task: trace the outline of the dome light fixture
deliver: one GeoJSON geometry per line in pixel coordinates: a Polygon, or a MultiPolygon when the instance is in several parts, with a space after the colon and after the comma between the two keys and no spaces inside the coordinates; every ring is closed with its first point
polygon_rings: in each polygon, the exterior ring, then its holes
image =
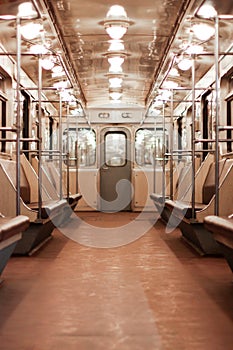
{"type": "Polygon", "coordinates": [[[98,24],[103,25],[106,31],[110,37],[111,39],[118,40],[122,38],[127,31],[128,27],[133,23],[127,16],[127,14],[124,8],[124,7],[117,5],[112,5],[107,13],[106,18],[98,24]]]}
{"type": "Polygon", "coordinates": [[[110,65],[109,69],[109,73],[112,74],[121,74],[123,71],[122,67],[117,65],[118,66],[114,65],[116,66],[112,65],[110,65]]]}
{"type": "Polygon", "coordinates": [[[54,67],[55,63],[54,62],[53,57],[46,57],[42,59],[41,60],[41,64],[42,68],[46,70],[50,70],[54,67]]]}
{"type": "Polygon", "coordinates": [[[197,44],[193,44],[189,46],[185,51],[186,53],[190,55],[195,54],[199,54],[203,53],[204,49],[203,46],[197,44]]]}
{"type": "Polygon", "coordinates": [[[206,5],[201,6],[197,13],[198,17],[201,17],[206,19],[211,18],[213,18],[217,16],[217,12],[213,6],[209,4],[204,4],[206,5]]]}
{"type": "Polygon", "coordinates": [[[108,61],[111,66],[116,66],[120,67],[124,62],[125,58],[129,55],[127,53],[120,51],[112,51],[104,54],[103,56],[107,58],[108,61]]]}
{"type": "Polygon", "coordinates": [[[178,63],[178,68],[181,70],[185,71],[190,69],[192,65],[192,60],[186,57],[182,58],[178,63]]]}
{"type": "Polygon", "coordinates": [[[24,25],[20,27],[21,34],[25,39],[30,40],[34,39],[39,36],[40,32],[42,31],[43,27],[41,24],[37,23],[36,23],[31,22],[24,25]]]}
{"type": "Polygon", "coordinates": [[[40,54],[44,55],[44,54],[48,53],[48,50],[44,45],[40,44],[35,44],[31,46],[29,50],[30,52],[31,53],[37,55],[35,54],[40,54]]]}
{"type": "Polygon", "coordinates": [[[24,2],[18,5],[18,13],[16,13],[14,8],[13,6],[9,7],[8,13],[4,15],[0,15],[0,19],[3,20],[15,20],[16,18],[25,19],[33,19],[38,18],[38,14],[36,10],[34,8],[32,3],[30,2],[24,2]]]}
{"type": "Polygon", "coordinates": [[[32,19],[38,17],[38,13],[35,10],[32,3],[30,2],[23,2],[25,3],[21,3],[18,7],[18,12],[17,16],[20,18],[25,19],[32,19]]]}
{"type": "Polygon", "coordinates": [[[109,48],[108,50],[109,52],[116,51],[123,51],[125,50],[124,43],[120,40],[112,40],[111,39],[109,48]]]}
{"type": "Polygon", "coordinates": [[[119,100],[122,96],[123,90],[120,88],[110,88],[109,91],[109,95],[112,100],[119,100]]]}
{"type": "Polygon", "coordinates": [[[197,23],[192,26],[192,29],[196,37],[200,40],[204,41],[208,40],[214,35],[215,31],[214,27],[211,26],[205,23],[197,23]]]}
{"type": "Polygon", "coordinates": [[[118,100],[122,97],[122,93],[121,92],[117,92],[113,91],[114,92],[110,92],[109,95],[112,100],[118,100]]]}
{"type": "Polygon", "coordinates": [[[121,88],[123,80],[121,77],[116,77],[118,76],[110,78],[109,77],[110,88],[121,88]]]}

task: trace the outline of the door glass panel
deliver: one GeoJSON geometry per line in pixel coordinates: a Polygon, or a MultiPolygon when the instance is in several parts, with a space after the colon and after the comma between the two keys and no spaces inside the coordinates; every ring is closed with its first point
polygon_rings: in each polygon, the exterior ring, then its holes
{"type": "MultiPolygon", "coordinates": [[[[69,150],[70,160],[71,158],[69,166],[74,167],[76,166],[75,160],[76,148],[78,152],[78,163],[79,167],[85,167],[94,166],[96,159],[96,136],[94,131],[90,129],[84,128],[69,128],[69,130],[65,129],[63,133],[63,152],[65,153],[69,150]]],[[[65,164],[67,163],[65,160],[65,164]]]]}
{"type": "Polygon", "coordinates": [[[121,133],[110,132],[105,135],[105,164],[108,166],[124,166],[126,163],[126,135],[123,133],[121,133]]]}
{"type": "Polygon", "coordinates": [[[141,166],[152,166],[154,157],[159,160],[161,160],[165,151],[167,151],[168,147],[168,134],[166,129],[165,131],[161,128],[156,128],[156,130],[152,128],[145,128],[143,129],[138,129],[136,133],[135,140],[135,153],[136,163],[141,166]]]}

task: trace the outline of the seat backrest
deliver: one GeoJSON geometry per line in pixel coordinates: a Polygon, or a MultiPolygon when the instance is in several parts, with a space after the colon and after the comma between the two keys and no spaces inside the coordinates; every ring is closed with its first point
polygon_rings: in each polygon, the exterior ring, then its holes
{"type": "MultiPolygon", "coordinates": [[[[30,188],[26,175],[21,165],[20,167],[20,195],[22,199],[26,204],[30,203],[30,188]]],[[[0,163],[3,168],[4,168],[6,173],[9,177],[14,186],[16,187],[16,162],[13,160],[0,159],[0,163]]]]}
{"type": "MultiPolygon", "coordinates": [[[[217,163],[213,162],[210,166],[204,183],[203,185],[202,194],[202,203],[204,204],[208,204],[215,193],[215,164],[217,163]]],[[[221,179],[226,173],[228,168],[230,164],[226,162],[226,159],[221,159],[219,162],[219,178],[221,179]]]]}

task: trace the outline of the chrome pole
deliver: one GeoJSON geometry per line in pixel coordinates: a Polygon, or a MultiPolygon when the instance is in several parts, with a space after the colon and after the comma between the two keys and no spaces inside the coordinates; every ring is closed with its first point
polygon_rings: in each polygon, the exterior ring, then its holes
{"type": "Polygon", "coordinates": [[[21,42],[20,21],[20,17],[16,15],[16,25],[17,47],[17,62],[16,91],[16,101],[17,105],[16,116],[16,215],[20,215],[20,135],[21,128],[20,107],[20,103],[21,97],[20,90],[20,86],[21,64],[21,42]]]}
{"type": "Polygon", "coordinates": [[[193,56],[192,63],[192,126],[191,130],[192,148],[192,196],[191,200],[192,208],[192,217],[194,220],[195,216],[195,143],[195,118],[196,114],[195,95],[195,59],[193,56]]]}
{"type": "Polygon", "coordinates": [[[219,94],[220,90],[219,83],[220,85],[219,72],[219,19],[217,15],[215,18],[215,88],[216,92],[215,101],[216,106],[215,123],[215,134],[216,138],[215,149],[215,215],[219,215],[219,126],[219,94]]]}
{"type": "Polygon", "coordinates": [[[170,162],[170,198],[173,199],[173,146],[173,135],[174,137],[173,128],[173,107],[174,109],[173,102],[173,95],[174,91],[172,89],[171,102],[171,107],[170,105],[171,110],[170,127],[170,162]]]}
{"type": "Polygon", "coordinates": [[[59,95],[59,153],[59,175],[60,173],[59,182],[59,191],[60,201],[63,197],[63,193],[62,178],[62,142],[62,97],[60,92],[59,95]]]}
{"type": "Polygon", "coordinates": [[[67,199],[69,202],[70,185],[70,152],[69,147],[70,149],[69,134],[69,104],[67,101],[67,174],[66,172],[67,178],[67,199]]]}
{"type": "Polygon", "coordinates": [[[156,116],[154,116],[154,155],[153,160],[154,158],[153,165],[153,192],[156,193],[156,171],[157,159],[156,161],[157,156],[157,152],[156,137],[156,116]]]}
{"type": "Polygon", "coordinates": [[[165,192],[166,180],[166,172],[165,165],[166,167],[165,160],[166,147],[165,142],[165,103],[163,100],[163,131],[162,148],[163,154],[162,159],[163,157],[162,164],[162,195],[165,202],[165,198],[166,190],[165,192]]]}
{"type": "Polygon", "coordinates": [[[41,166],[42,160],[42,106],[41,102],[42,86],[42,71],[41,58],[39,55],[38,64],[38,136],[39,140],[38,145],[38,219],[40,220],[42,216],[41,208],[42,206],[42,170],[41,166]]]}

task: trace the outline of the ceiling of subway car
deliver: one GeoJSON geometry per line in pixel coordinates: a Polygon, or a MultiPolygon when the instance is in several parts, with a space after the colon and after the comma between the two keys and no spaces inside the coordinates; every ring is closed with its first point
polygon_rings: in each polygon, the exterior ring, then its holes
{"type": "MultiPolygon", "coordinates": [[[[22,39],[22,53],[27,52],[31,45],[35,43],[45,42],[52,52],[61,56],[71,79],[75,94],[80,101],[89,108],[108,106],[120,106],[111,102],[110,94],[109,77],[114,75],[109,73],[109,66],[108,59],[111,41],[104,27],[103,22],[111,6],[116,4],[115,1],[93,0],[84,1],[78,0],[40,0],[32,1],[43,17],[34,21],[43,24],[43,37],[31,40],[22,39]]],[[[121,42],[124,46],[123,52],[124,60],[120,77],[122,81],[121,88],[122,96],[119,103],[132,107],[146,107],[154,97],[156,90],[160,86],[175,55],[179,56],[185,46],[189,45],[193,39],[190,29],[191,23],[190,19],[196,8],[202,4],[202,0],[146,0],[142,2],[137,0],[128,0],[117,3],[123,6],[130,21],[128,29],[121,42]]],[[[16,48],[15,35],[15,21],[6,22],[1,20],[1,41],[9,52],[15,52],[16,48]]],[[[22,55],[22,66],[36,83],[38,79],[37,69],[38,65],[34,57],[22,55]]],[[[213,56],[204,56],[198,58],[196,66],[198,70],[196,78],[201,77],[214,61],[213,56]]],[[[223,2],[215,0],[211,2],[220,13],[232,13],[233,9],[232,0],[227,0],[223,2]]],[[[18,0],[4,1],[0,2],[0,14],[5,14],[10,11],[15,11],[19,4],[23,2],[18,0]]],[[[226,37],[221,49],[226,49],[231,43],[231,21],[221,25],[221,35],[226,37]]],[[[52,86],[62,78],[54,78],[50,71],[43,71],[43,88],[52,86]]],[[[191,70],[183,72],[174,78],[182,86],[190,86],[191,70]]],[[[201,43],[206,51],[214,52],[214,40],[206,41],[201,43]]]]}

